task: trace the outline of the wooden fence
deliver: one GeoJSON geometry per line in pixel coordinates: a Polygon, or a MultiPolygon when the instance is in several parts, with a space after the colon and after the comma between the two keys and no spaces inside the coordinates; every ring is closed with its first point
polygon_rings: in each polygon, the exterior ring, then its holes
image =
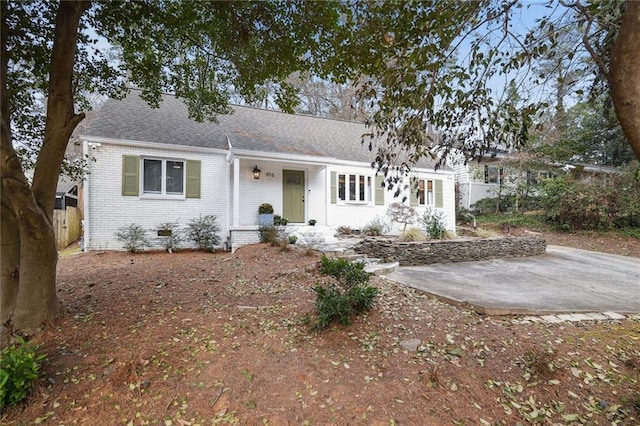
{"type": "Polygon", "coordinates": [[[79,212],[77,208],[73,207],[69,207],[65,210],[54,210],[53,219],[53,224],[57,247],[59,249],[63,249],[80,238],[81,234],[81,225],[79,212]]]}

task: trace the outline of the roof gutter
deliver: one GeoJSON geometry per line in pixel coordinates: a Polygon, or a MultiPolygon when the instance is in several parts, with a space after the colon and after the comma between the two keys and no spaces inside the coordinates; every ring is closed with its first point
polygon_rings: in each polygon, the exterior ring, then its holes
{"type": "MultiPolygon", "coordinates": [[[[233,149],[234,155],[245,160],[259,161],[269,160],[287,162],[294,162],[297,164],[304,164],[325,166],[329,165],[340,166],[362,167],[364,165],[370,166],[370,163],[365,163],[361,161],[357,161],[343,160],[333,157],[298,155],[283,153],[256,151],[237,149],[233,149]]],[[[453,174],[453,171],[441,169],[436,171],[430,169],[417,167],[412,170],[417,171],[433,173],[453,174]]]]}
{"type": "Polygon", "coordinates": [[[207,147],[202,147],[190,145],[170,144],[136,140],[120,139],[115,139],[106,137],[86,135],[82,135],[81,140],[86,141],[123,146],[130,146],[159,149],[167,149],[184,151],[206,153],[228,153],[228,150],[224,149],[207,147]]]}

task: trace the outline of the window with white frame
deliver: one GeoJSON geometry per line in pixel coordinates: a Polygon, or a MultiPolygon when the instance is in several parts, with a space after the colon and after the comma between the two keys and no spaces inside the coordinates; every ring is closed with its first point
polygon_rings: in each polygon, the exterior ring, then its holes
{"type": "Polygon", "coordinates": [[[502,183],[504,174],[503,168],[497,166],[493,166],[485,165],[484,170],[484,182],[487,183],[498,184],[502,183]]]}
{"type": "Polygon", "coordinates": [[[182,160],[147,158],[143,158],[143,171],[142,175],[143,181],[142,185],[144,194],[179,195],[184,195],[185,168],[185,164],[182,160]]]}
{"type": "Polygon", "coordinates": [[[371,193],[372,189],[372,177],[370,176],[358,174],[338,174],[338,183],[337,187],[338,195],[338,200],[349,202],[372,202],[372,197],[371,193]]]}
{"type": "Polygon", "coordinates": [[[417,197],[418,199],[418,205],[423,206],[433,206],[435,202],[434,191],[434,180],[419,180],[418,183],[417,197]]]}

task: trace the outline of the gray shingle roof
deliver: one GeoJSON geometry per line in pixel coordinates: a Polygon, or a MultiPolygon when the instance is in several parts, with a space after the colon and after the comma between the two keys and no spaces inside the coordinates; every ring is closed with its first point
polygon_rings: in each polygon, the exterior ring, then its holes
{"type": "MultiPolygon", "coordinates": [[[[218,116],[219,124],[207,122],[199,123],[188,118],[187,109],[182,100],[170,95],[164,95],[159,109],[153,109],[140,99],[138,90],[133,90],[124,100],[109,100],[97,111],[96,116],[83,132],[84,137],[90,136],[200,147],[227,149],[226,132],[234,149],[326,157],[362,162],[370,164],[376,155],[361,144],[361,137],[367,130],[363,124],[350,122],[241,106],[233,106],[234,114],[218,116]]],[[[430,167],[422,161],[420,167],[430,167]]]]}

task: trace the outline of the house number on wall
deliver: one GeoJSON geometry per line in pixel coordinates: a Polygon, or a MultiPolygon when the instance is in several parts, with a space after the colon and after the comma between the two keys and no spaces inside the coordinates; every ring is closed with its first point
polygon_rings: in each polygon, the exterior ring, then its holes
{"type": "Polygon", "coordinates": [[[270,171],[266,171],[265,173],[265,177],[270,178],[275,178],[276,176],[275,172],[270,171]]]}

